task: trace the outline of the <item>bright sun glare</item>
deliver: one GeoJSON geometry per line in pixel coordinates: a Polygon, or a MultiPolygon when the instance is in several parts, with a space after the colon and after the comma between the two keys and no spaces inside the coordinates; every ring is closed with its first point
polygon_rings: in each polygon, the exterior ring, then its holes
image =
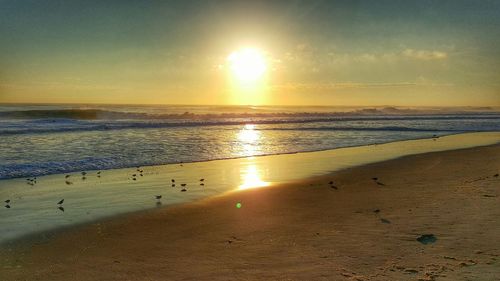
{"type": "Polygon", "coordinates": [[[261,51],[253,48],[246,48],[239,50],[232,53],[227,58],[232,72],[239,81],[244,82],[252,82],[257,80],[262,77],[265,72],[267,68],[266,62],[264,56],[261,51]]]}

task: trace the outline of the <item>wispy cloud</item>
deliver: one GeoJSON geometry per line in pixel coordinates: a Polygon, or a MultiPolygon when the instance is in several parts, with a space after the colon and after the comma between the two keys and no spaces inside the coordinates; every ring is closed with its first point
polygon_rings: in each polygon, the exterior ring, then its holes
{"type": "Polygon", "coordinates": [[[275,85],[273,88],[281,90],[335,90],[339,89],[362,88],[378,88],[401,87],[415,86],[419,84],[412,82],[384,83],[371,83],[349,82],[333,82],[331,83],[289,83],[281,85],[275,85]]]}
{"type": "Polygon", "coordinates": [[[279,85],[274,85],[273,88],[277,90],[332,90],[351,89],[384,88],[410,87],[423,86],[454,86],[450,83],[437,83],[421,77],[414,82],[399,82],[377,83],[355,82],[338,82],[316,83],[290,83],[279,85]]]}
{"type": "Polygon", "coordinates": [[[402,51],[402,55],[409,58],[421,60],[441,60],[446,59],[448,58],[448,54],[446,52],[434,50],[422,50],[408,49],[404,49],[406,50],[402,51]]]}

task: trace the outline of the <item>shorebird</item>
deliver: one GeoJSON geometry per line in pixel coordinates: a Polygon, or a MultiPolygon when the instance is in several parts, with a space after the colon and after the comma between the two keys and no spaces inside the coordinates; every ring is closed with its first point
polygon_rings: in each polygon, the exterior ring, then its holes
{"type": "Polygon", "coordinates": [[[329,184],[332,185],[333,183],[333,181],[330,181],[329,184]]]}
{"type": "Polygon", "coordinates": [[[177,185],[173,184],[170,186],[174,187],[177,185]]]}
{"type": "Polygon", "coordinates": [[[69,185],[73,184],[73,183],[69,181],[65,181],[66,184],[69,185]]]}
{"type": "Polygon", "coordinates": [[[200,183],[200,186],[204,186],[204,183],[200,183]]]}
{"type": "Polygon", "coordinates": [[[174,183],[175,183],[175,179],[171,179],[171,182],[174,183]]]}
{"type": "Polygon", "coordinates": [[[184,187],[188,184],[185,183],[182,183],[181,186],[184,187]]]}
{"type": "Polygon", "coordinates": [[[60,206],[59,205],[58,209],[63,212],[64,212],[64,207],[60,206]]]}
{"type": "Polygon", "coordinates": [[[499,174],[498,173],[493,176],[495,177],[499,177],[499,174]]]}
{"type": "Polygon", "coordinates": [[[4,201],[4,202],[8,204],[12,201],[9,199],[4,201]]]}
{"type": "Polygon", "coordinates": [[[56,204],[61,205],[64,203],[64,199],[62,199],[56,204]]]}
{"type": "Polygon", "coordinates": [[[200,181],[202,182],[206,179],[203,178],[201,178],[200,181]]]}
{"type": "Polygon", "coordinates": [[[180,190],[182,191],[180,192],[186,192],[188,190],[184,188],[180,190]]]}
{"type": "Polygon", "coordinates": [[[136,177],[136,174],[131,175],[134,177],[136,177]]]}
{"type": "Polygon", "coordinates": [[[372,177],[372,180],[377,181],[379,179],[376,177],[372,177]]]}
{"type": "Polygon", "coordinates": [[[87,173],[85,172],[81,172],[81,173],[84,177],[87,173]]]}
{"type": "Polygon", "coordinates": [[[160,200],[162,197],[162,195],[157,195],[154,197],[158,200],[160,200]]]}
{"type": "Polygon", "coordinates": [[[5,208],[9,208],[8,209],[12,207],[9,205],[5,205],[5,208]]]}
{"type": "Polygon", "coordinates": [[[69,178],[70,176],[71,175],[66,175],[65,178],[69,178]]]}
{"type": "Polygon", "coordinates": [[[389,220],[382,218],[380,219],[382,223],[390,224],[391,222],[389,220]]]}

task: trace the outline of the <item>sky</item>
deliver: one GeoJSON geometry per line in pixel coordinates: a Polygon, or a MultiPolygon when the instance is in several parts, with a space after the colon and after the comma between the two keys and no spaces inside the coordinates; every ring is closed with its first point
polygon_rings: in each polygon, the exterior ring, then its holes
{"type": "Polygon", "coordinates": [[[142,1],[0,0],[0,103],[215,104],[305,105],[426,106],[500,106],[500,1],[355,1],[142,1]],[[265,71],[258,80],[246,84],[236,79],[228,58],[232,53],[247,48],[257,50],[265,63],[265,71]]]}

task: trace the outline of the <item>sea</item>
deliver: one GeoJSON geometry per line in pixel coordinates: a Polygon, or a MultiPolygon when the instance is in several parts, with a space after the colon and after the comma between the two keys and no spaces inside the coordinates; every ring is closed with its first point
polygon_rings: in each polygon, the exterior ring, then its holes
{"type": "Polygon", "coordinates": [[[46,104],[0,104],[0,179],[20,178],[90,170],[99,170],[223,159],[254,156],[325,150],[343,147],[385,143],[403,140],[437,137],[465,132],[500,131],[500,108],[482,108],[464,107],[460,108],[358,107],[338,107],[318,106],[310,107],[276,106],[207,106],[173,105],[96,105],[74,104],[70,105],[46,104]]]}

